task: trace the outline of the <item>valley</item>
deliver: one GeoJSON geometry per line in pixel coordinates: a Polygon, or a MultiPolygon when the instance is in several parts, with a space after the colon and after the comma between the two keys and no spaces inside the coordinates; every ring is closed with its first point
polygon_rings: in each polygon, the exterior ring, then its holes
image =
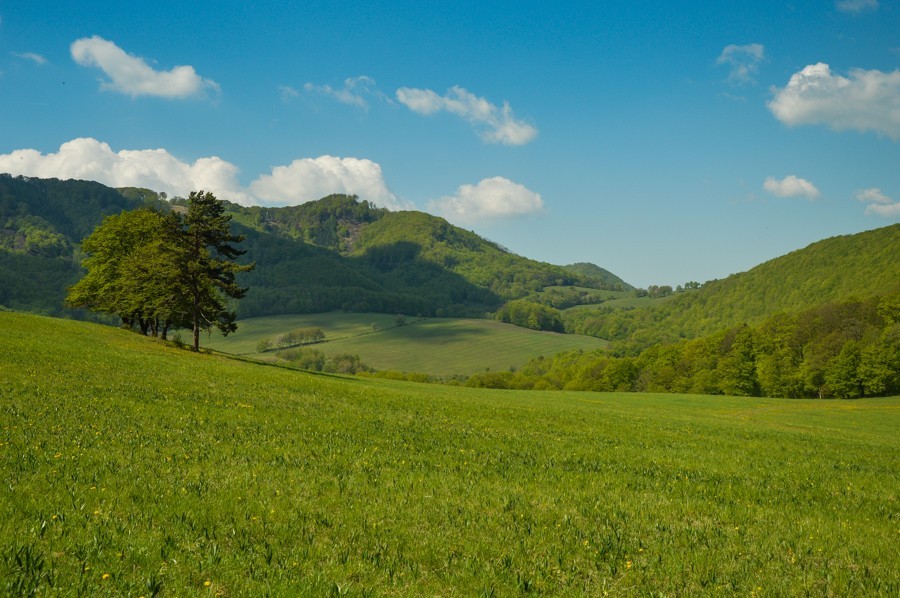
{"type": "Polygon", "coordinates": [[[243,263],[256,262],[256,270],[239,274],[249,293],[234,305],[240,314],[233,334],[203,336],[199,353],[186,350],[184,328],[169,331],[169,341],[121,329],[112,315],[67,308],[62,298],[82,274],[81,238],[106,217],[143,207],[163,214],[184,204],[140,189],[113,190],[94,183],[0,177],[0,200],[7,244],[0,251],[0,469],[8,491],[0,493],[0,577],[8,594],[209,595],[421,595],[504,595],[524,593],[600,594],[894,595],[900,589],[895,530],[900,380],[900,225],[823,241],[721,281],[636,289],[594,264],[555,266],[527,260],[424,213],[382,213],[351,197],[334,196],[296,208],[256,210],[227,205],[233,232],[247,236],[243,263]]]}
{"type": "Polygon", "coordinates": [[[872,0],[792,3],[552,2],[36,2],[0,3],[0,598],[89,597],[447,597],[899,597],[900,577],[900,2],[872,0]]]}
{"type": "Polygon", "coordinates": [[[278,351],[259,353],[256,348],[259,341],[296,328],[313,327],[322,329],[326,342],[311,344],[306,348],[323,352],[327,356],[345,353],[357,355],[363,363],[380,371],[394,371],[425,374],[438,377],[467,376],[478,372],[516,369],[535,356],[549,355],[572,350],[590,351],[607,347],[607,342],[599,338],[531,330],[490,320],[441,318],[425,319],[408,318],[403,326],[396,326],[396,317],[384,314],[360,314],[332,312],[324,314],[259,317],[241,321],[241,334],[225,337],[218,335],[211,336],[204,345],[217,351],[262,359],[277,357],[278,351]]]}
{"type": "MultiPolygon", "coordinates": [[[[424,212],[386,210],[348,195],[330,195],[317,201],[281,208],[246,207],[221,201],[233,234],[244,237],[238,262],[256,266],[237,275],[237,283],[249,291],[231,305],[239,328],[232,338],[207,337],[208,347],[245,356],[257,353],[258,342],[306,325],[324,329],[327,343],[255,355],[301,368],[459,383],[500,388],[678,392],[799,398],[850,398],[900,394],[900,325],[897,304],[900,288],[900,224],[826,239],[723,279],[638,289],[596,264],[551,265],[515,255],[499,245],[424,212]]],[[[6,308],[114,324],[116,317],[66,306],[64,298],[83,270],[82,239],[106,217],[135,210],[183,213],[188,201],[139,188],[111,189],[95,182],[0,176],[0,216],[5,230],[0,255],[0,304],[6,308]]],[[[147,269],[139,261],[130,267],[139,273],[147,269]]]]}

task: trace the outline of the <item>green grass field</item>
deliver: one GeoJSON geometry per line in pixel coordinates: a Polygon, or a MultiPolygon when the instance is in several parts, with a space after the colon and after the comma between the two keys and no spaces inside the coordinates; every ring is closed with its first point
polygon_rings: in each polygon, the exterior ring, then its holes
{"type": "Polygon", "coordinates": [[[238,331],[225,338],[217,333],[201,338],[201,344],[205,347],[237,355],[257,355],[257,344],[259,340],[273,337],[297,328],[312,327],[320,328],[329,341],[372,333],[376,329],[381,330],[395,326],[395,316],[385,314],[367,313],[328,312],[315,314],[281,315],[242,319],[238,320],[238,331]]]}
{"type": "Polygon", "coordinates": [[[531,592],[560,595],[898,595],[900,591],[900,400],[800,401],[693,396],[492,391],[318,375],[181,350],[115,328],[0,312],[0,583],[6,595],[255,596],[329,595],[506,596],[531,592]]]}
{"type": "Polygon", "coordinates": [[[380,314],[354,314],[332,312],[323,314],[261,317],[239,321],[238,332],[227,337],[215,335],[203,340],[203,345],[223,352],[260,357],[273,355],[256,353],[257,341],[297,328],[317,327],[322,329],[328,341],[313,346],[329,356],[342,353],[358,354],[363,362],[376,369],[426,373],[437,375],[470,374],[487,370],[498,371],[520,366],[528,360],[541,355],[550,355],[573,349],[593,350],[607,346],[606,341],[592,337],[535,331],[490,320],[440,318],[417,320],[410,318],[405,326],[395,327],[395,316],[380,314]]]}

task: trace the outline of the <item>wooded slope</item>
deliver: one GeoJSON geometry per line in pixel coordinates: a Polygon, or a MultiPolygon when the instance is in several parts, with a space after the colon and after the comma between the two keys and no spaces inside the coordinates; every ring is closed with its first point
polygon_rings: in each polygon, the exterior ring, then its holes
{"type": "MultiPolygon", "coordinates": [[[[499,307],[505,300],[518,298],[549,285],[576,285],[595,288],[628,288],[627,284],[612,275],[583,274],[515,255],[495,244],[438,218],[418,211],[390,212],[349,195],[332,195],[317,201],[284,208],[245,207],[226,202],[235,233],[247,235],[244,260],[256,262],[256,269],[241,278],[241,283],[253,289],[238,306],[240,316],[319,312],[337,309],[391,313],[480,316],[499,307]]],[[[0,276],[3,281],[0,304],[19,309],[59,315],[72,315],[61,307],[65,292],[80,276],[80,242],[106,216],[143,206],[177,210],[185,201],[141,188],[111,189],[95,182],[0,176],[0,276]]]]}
{"type": "Polygon", "coordinates": [[[900,223],[862,233],[829,238],[764,263],[746,272],[707,283],[699,290],[681,293],[670,301],[647,309],[617,310],[602,308],[577,310],[566,314],[567,330],[623,342],[627,348],[641,348],[656,342],[698,337],[743,323],[754,324],[780,312],[794,313],[824,304],[884,294],[900,289],[900,223]]]}

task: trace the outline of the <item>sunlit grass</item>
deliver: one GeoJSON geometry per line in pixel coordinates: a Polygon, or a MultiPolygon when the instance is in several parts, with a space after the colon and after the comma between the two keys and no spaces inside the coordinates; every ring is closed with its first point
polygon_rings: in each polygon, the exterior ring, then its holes
{"type": "Polygon", "coordinates": [[[177,350],[130,333],[86,324],[0,312],[0,582],[9,594],[206,595],[509,595],[527,592],[578,595],[716,594],[771,595],[897,595],[900,590],[899,399],[828,402],[709,397],[491,391],[319,376],[177,350]]]}
{"type": "Polygon", "coordinates": [[[362,362],[378,370],[390,370],[441,375],[468,375],[486,370],[503,371],[521,366],[530,359],[576,349],[590,351],[608,346],[606,341],[592,337],[536,331],[491,320],[439,318],[419,319],[408,317],[404,326],[396,326],[396,317],[383,314],[354,314],[332,312],[321,314],[259,317],[240,321],[238,333],[225,338],[214,335],[204,342],[205,346],[230,353],[266,357],[272,354],[256,354],[257,342],[297,328],[318,327],[325,333],[327,342],[317,344],[313,347],[329,356],[345,353],[359,355],[362,362]]]}

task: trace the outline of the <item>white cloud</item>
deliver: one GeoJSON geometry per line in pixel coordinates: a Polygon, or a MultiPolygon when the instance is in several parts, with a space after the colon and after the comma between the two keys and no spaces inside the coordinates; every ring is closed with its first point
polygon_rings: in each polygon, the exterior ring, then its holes
{"type": "Polygon", "coordinates": [[[900,69],[886,74],[877,70],[852,70],[849,79],[839,75],[832,75],[828,64],[818,63],[807,67],[793,75],[784,89],[772,88],[775,96],[767,105],[771,112],[782,122],[790,126],[806,124],[825,124],[835,130],[875,131],[896,140],[900,139],[900,69]]]}
{"type": "Polygon", "coordinates": [[[895,201],[886,195],[878,188],[870,188],[857,191],[855,195],[857,200],[868,204],[864,214],[876,214],[890,218],[900,218],[900,201],[895,201]]]}
{"type": "Polygon", "coordinates": [[[512,110],[507,102],[499,107],[459,86],[453,86],[444,97],[429,89],[401,88],[396,91],[396,96],[399,101],[415,112],[425,115],[446,111],[461,117],[477,127],[485,129],[480,136],[487,142],[508,145],[523,145],[534,139],[537,134],[537,129],[525,122],[514,117],[512,110]]]}
{"type": "Polygon", "coordinates": [[[454,196],[445,196],[429,202],[428,210],[457,224],[472,224],[489,220],[494,220],[539,213],[544,210],[543,200],[539,194],[528,189],[503,177],[485,178],[476,185],[461,185],[454,196]]]}
{"type": "Polygon", "coordinates": [[[893,203],[893,200],[883,194],[879,188],[867,188],[856,192],[856,199],[863,202],[874,202],[880,204],[888,204],[893,203]]]}
{"type": "Polygon", "coordinates": [[[329,85],[318,85],[311,83],[304,84],[304,90],[310,93],[318,93],[332,97],[342,103],[359,107],[367,111],[369,105],[366,97],[372,95],[383,98],[384,96],[375,89],[375,80],[366,76],[361,76],[344,79],[343,87],[335,88],[329,85]]]}
{"type": "Polygon", "coordinates": [[[817,199],[820,195],[820,191],[810,182],[794,175],[790,175],[779,181],[772,177],[768,177],[765,181],[763,185],[764,190],[775,196],[782,197],[805,197],[811,199],[817,199]]]}
{"type": "Polygon", "coordinates": [[[722,51],[717,60],[717,64],[724,64],[730,66],[729,81],[734,84],[740,85],[755,82],[754,78],[758,70],[759,63],[764,59],[765,52],[762,44],[754,43],[746,45],[728,45],[722,51]]]}
{"type": "Polygon", "coordinates": [[[108,144],[92,138],[77,138],[61,145],[58,152],[43,154],[33,149],[22,149],[0,156],[0,172],[33,177],[94,180],[112,187],[136,186],[185,197],[192,191],[202,189],[213,192],[220,198],[246,205],[299,204],[335,193],[355,194],[378,205],[394,209],[411,206],[392,194],[383,179],[380,166],[370,160],[324,156],[318,158],[296,160],[288,166],[279,166],[272,169],[271,174],[260,175],[246,188],[238,182],[238,167],[216,156],[200,158],[192,163],[183,162],[164,149],[113,151],[108,144]]]}
{"type": "Polygon", "coordinates": [[[261,175],[251,183],[250,190],[254,196],[267,204],[297,204],[321,198],[332,193],[354,194],[377,205],[393,209],[408,208],[409,204],[398,199],[388,188],[383,178],[380,165],[367,159],[341,158],[326,155],[316,158],[306,158],[294,160],[290,165],[273,167],[271,174],[261,175]]]}
{"type": "Polygon", "coordinates": [[[300,95],[298,91],[292,87],[283,85],[278,87],[281,98],[283,102],[288,102],[292,99],[300,95]]]}
{"type": "Polygon", "coordinates": [[[900,218],[900,202],[896,202],[891,204],[870,204],[865,211],[866,214],[876,214],[888,218],[900,218]]]}
{"type": "Polygon", "coordinates": [[[47,59],[41,55],[36,53],[28,52],[20,53],[16,52],[12,52],[13,55],[19,58],[31,61],[38,65],[43,65],[47,63],[47,59]]]}
{"type": "Polygon", "coordinates": [[[204,189],[212,191],[222,198],[246,204],[255,203],[252,197],[242,190],[237,180],[238,167],[217,157],[198,158],[193,164],[182,162],[163,149],[113,151],[109,145],[92,138],[77,138],[61,145],[58,152],[43,154],[33,149],[21,149],[5,155],[0,155],[0,171],[16,175],[49,178],[93,180],[112,187],[137,186],[165,192],[171,195],[187,196],[191,190],[204,189]]]}
{"type": "Polygon", "coordinates": [[[218,84],[212,80],[200,77],[192,66],[176,66],[168,71],[157,71],[152,68],[141,58],[128,54],[114,43],[95,36],[89,38],[81,38],[72,43],[70,50],[73,59],[82,66],[99,68],[110,78],[109,82],[102,83],[101,87],[135,97],[142,96],[152,96],[177,99],[203,95],[208,90],[219,90],[218,84]]]}
{"type": "Polygon", "coordinates": [[[868,9],[877,10],[879,6],[878,0],[841,0],[836,3],[836,7],[839,11],[857,13],[868,9]]]}

